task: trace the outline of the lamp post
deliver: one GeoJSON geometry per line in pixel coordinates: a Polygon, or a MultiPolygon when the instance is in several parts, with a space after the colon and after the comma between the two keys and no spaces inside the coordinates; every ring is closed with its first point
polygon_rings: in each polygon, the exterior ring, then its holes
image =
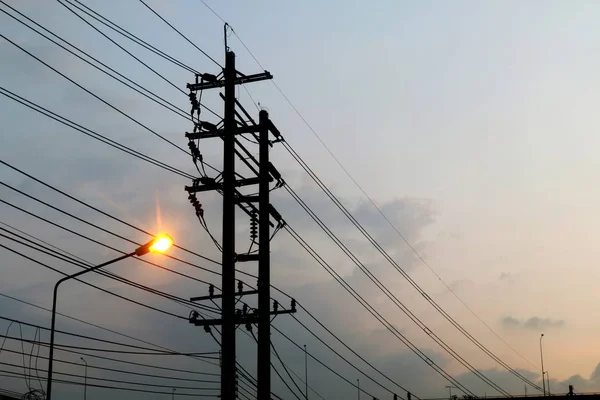
{"type": "Polygon", "coordinates": [[[545,374],[543,360],[543,353],[542,340],[544,336],[543,332],[540,337],[540,351],[541,361],[542,375],[543,391],[543,395],[546,396],[546,392],[544,374],[545,374]]]}
{"type": "Polygon", "coordinates": [[[88,365],[84,358],[82,357],[79,358],[84,362],[85,366],[84,385],[84,400],[86,400],[87,394],[87,373],[88,365]]]}
{"type": "Polygon", "coordinates": [[[175,393],[176,389],[174,388],[172,388],[172,400],[176,399],[175,398],[175,393]]]}
{"type": "Polygon", "coordinates": [[[547,386],[547,390],[548,396],[551,396],[550,384],[549,371],[546,371],[547,386]]]}
{"type": "Polygon", "coordinates": [[[308,378],[307,359],[307,346],[305,345],[304,344],[305,362],[305,399],[308,400],[308,378]]]}
{"type": "Polygon", "coordinates": [[[360,400],[360,381],[361,380],[357,379],[357,388],[358,400],[360,400]]]}
{"type": "Polygon", "coordinates": [[[445,386],[445,388],[449,389],[449,399],[452,400],[452,395],[451,391],[453,388],[458,389],[458,387],[450,385],[449,386],[445,386]]]}
{"type": "Polygon", "coordinates": [[[57,293],[59,285],[64,282],[90,272],[95,271],[103,267],[134,256],[143,256],[149,252],[162,253],[166,251],[172,244],[172,239],[167,235],[159,235],[149,242],[138,248],[133,252],[123,255],[114,259],[78,272],[74,274],[64,277],[57,282],[54,287],[50,337],[48,374],[47,379],[46,400],[51,400],[53,361],[55,324],[57,293]]]}

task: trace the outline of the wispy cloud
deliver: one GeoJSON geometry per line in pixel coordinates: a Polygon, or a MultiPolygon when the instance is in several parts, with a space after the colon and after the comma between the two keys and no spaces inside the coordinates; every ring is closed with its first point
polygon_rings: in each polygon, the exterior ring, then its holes
{"type": "Polygon", "coordinates": [[[539,330],[557,328],[561,328],[565,326],[565,320],[555,320],[548,318],[543,318],[535,316],[529,318],[525,320],[520,320],[511,316],[507,316],[502,318],[501,322],[504,327],[511,328],[520,328],[532,330],[539,330]]]}

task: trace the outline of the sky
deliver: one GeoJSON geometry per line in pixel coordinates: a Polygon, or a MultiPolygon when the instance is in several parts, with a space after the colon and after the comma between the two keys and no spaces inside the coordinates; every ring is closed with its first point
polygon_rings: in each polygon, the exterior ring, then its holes
{"type": "MultiPolygon", "coordinates": [[[[411,279],[486,348],[529,379],[541,385],[540,336],[543,332],[544,360],[553,392],[566,392],[569,382],[580,392],[600,390],[597,304],[597,227],[600,222],[597,149],[600,119],[594,105],[600,101],[600,58],[598,54],[600,5],[594,1],[417,2],[380,0],[374,2],[328,1],[287,2],[270,0],[258,2],[204,0],[236,32],[227,36],[238,70],[248,74],[269,70],[275,82],[254,83],[238,91],[238,100],[256,117],[255,100],[265,109],[286,140],[411,279]]],[[[151,232],[168,231],[179,245],[213,259],[221,256],[196,219],[183,188],[190,180],[147,164],[47,118],[4,96],[0,96],[0,159],[115,216],[151,232]]],[[[152,134],[149,129],[186,149],[190,123],[96,70],[2,13],[0,22],[0,86],[95,131],[190,174],[198,174],[189,156],[152,134]],[[21,46],[90,92],[86,92],[14,46],[21,46]]],[[[361,306],[283,230],[272,241],[272,284],[289,294],[373,366],[420,397],[446,397],[448,384],[361,306]]],[[[425,325],[480,372],[512,394],[523,394],[523,384],[464,337],[369,243],[279,144],[271,150],[272,160],[287,182],[367,268],[425,325]]],[[[55,0],[5,0],[0,9],[14,15],[8,5],[180,108],[189,109],[185,85],[194,79],[193,74],[160,58],[90,20],[124,49],[119,48],[55,0]],[[133,58],[133,54],[165,79],[133,58]]],[[[125,252],[133,245],[42,205],[4,186],[9,185],[138,243],[149,237],[57,194],[3,165],[0,169],[0,221],[95,263],[114,257],[116,252],[18,211],[11,203],[125,252]]],[[[283,189],[272,192],[272,201],[287,222],[370,304],[430,359],[479,396],[498,394],[437,345],[345,256],[283,189]]],[[[73,281],[60,290],[60,312],[182,352],[215,352],[219,348],[209,334],[183,320],[136,305],[73,281]]],[[[221,69],[138,1],[81,2],[197,71],[217,74],[221,69]]],[[[203,2],[146,0],[149,5],[219,63],[224,61],[223,22],[203,2]]],[[[52,287],[60,275],[0,247],[0,292],[45,307],[51,306],[52,287]]],[[[273,324],[342,376],[381,399],[392,396],[334,354],[292,318],[279,315],[273,324]]],[[[185,299],[207,293],[208,285],[131,259],[108,269],[126,278],[185,299]]],[[[311,359],[308,384],[329,400],[355,395],[357,389],[311,359]]],[[[187,317],[188,308],[100,276],[91,276],[85,280],[129,298],[187,317]]],[[[334,349],[383,385],[402,391],[352,354],[301,309],[295,316],[334,349]]],[[[49,313],[0,296],[0,316],[49,327],[49,313]]],[[[219,369],[187,356],[128,356],[128,360],[212,373],[219,369]]],[[[275,332],[272,340],[286,366],[304,378],[304,352],[275,332]]],[[[147,258],[176,272],[220,285],[217,275],[158,255],[147,258]]],[[[200,198],[211,233],[220,240],[221,197],[203,193],[200,198]]],[[[57,328],[108,340],[124,340],[118,335],[60,317],[57,328]]],[[[0,245],[10,247],[70,274],[78,269],[0,237],[0,245]]],[[[251,372],[256,370],[254,340],[238,332],[239,361],[251,372]]],[[[217,138],[201,147],[205,160],[218,168],[223,153],[217,138]]],[[[174,249],[173,256],[213,271],[219,267],[191,254],[174,249]]],[[[237,239],[240,246],[248,246],[248,219],[238,213],[237,239]]],[[[0,377],[0,388],[23,392],[28,389],[23,379],[0,377]]],[[[81,397],[81,387],[57,384],[56,389],[65,400],[81,397]]],[[[203,94],[203,103],[215,110],[223,110],[216,90],[203,94]]],[[[273,391],[285,398],[293,397],[274,374],[273,391]]],[[[21,364],[20,355],[0,351],[0,362],[21,364]]],[[[17,325],[0,320],[0,331],[18,337],[17,325]]],[[[82,366],[64,364],[56,370],[82,375],[82,366]]],[[[88,388],[89,399],[106,396],[107,389],[88,388]]],[[[115,399],[147,395],[110,390],[115,399]]],[[[94,376],[120,380],[124,376],[96,370],[94,376]]],[[[62,342],[81,346],[85,341],[59,334],[62,342]]],[[[33,340],[35,328],[23,326],[23,335],[33,340]]],[[[19,350],[18,342],[7,339],[5,349],[19,350]]],[[[114,367],[119,364],[94,359],[93,364],[114,367]]],[[[63,359],[79,363],[79,356],[65,353],[63,359]]]]}

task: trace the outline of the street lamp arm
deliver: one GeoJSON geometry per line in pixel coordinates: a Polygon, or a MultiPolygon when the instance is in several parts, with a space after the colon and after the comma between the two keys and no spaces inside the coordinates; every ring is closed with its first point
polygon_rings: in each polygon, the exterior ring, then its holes
{"type": "Polygon", "coordinates": [[[55,285],[54,292],[56,293],[58,286],[65,281],[78,277],[82,275],[99,269],[108,265],[136,255],[136,251],[131,253],[125,254],[117,258],[95,266],[80,271],[74,274],[61,278],[55,285]]]}

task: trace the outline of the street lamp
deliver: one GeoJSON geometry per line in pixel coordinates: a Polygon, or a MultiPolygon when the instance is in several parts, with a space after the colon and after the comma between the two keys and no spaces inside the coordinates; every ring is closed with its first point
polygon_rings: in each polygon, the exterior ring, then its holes
{"type": "Polygon", "coordinates": [[[53,365],[54,340],[57,292],[59,285],[64,282],[90,272],[95,271],[103,267],[134,256],[143,256],[149,252],[158,253],[164,253],[171,246],[173,242],[171,237],[165,234],[160,234],[144,245],[139,247],[133,252],[121,256],[114,259],[78,272],[74,274],[64,277],[55,284],[53,295],[53,304],[51,322],[48,371],[47,382],[46,399],[51,400],[52,377],[53,365]]]}
{"type": "Polygon", "coordinates": [[[176,388],[172,388],[172,400],[176,399],[175,398],[175,394],[176,388]]]}
{"type": "Polygon", "coordinates": [[[88,365],[84,358],[82,357],[79,358],[84,362],[85,366],[85,370],[84,385],[84,400],[86,400],[87,394],[87,373],[88,365]]]}
{"type": "Polygon", "coordinates": [[[307,349],[306,345],[304,345],[305,365],[305,399],[308,400],[308,377],[307,358],[307,349]]]}
{"type": "Polygon", "coordinates": [[[546,396],[546,392],[544,376],[545,372],[544,370],[543,359],[543,355],[542,340],[544,336],[543,332],[540,337],[540,351],[541,361],[542,375],[543,391],[543,395],[546,396]]]}
{"type": "Polygon", "coordinates": [[[450,385],[449,386],[445,386],[445,388],[449,389],[449,399],[452,400],[452,394],[451,392],[453,388],[458,389],[458,387],[450,385]]]}

